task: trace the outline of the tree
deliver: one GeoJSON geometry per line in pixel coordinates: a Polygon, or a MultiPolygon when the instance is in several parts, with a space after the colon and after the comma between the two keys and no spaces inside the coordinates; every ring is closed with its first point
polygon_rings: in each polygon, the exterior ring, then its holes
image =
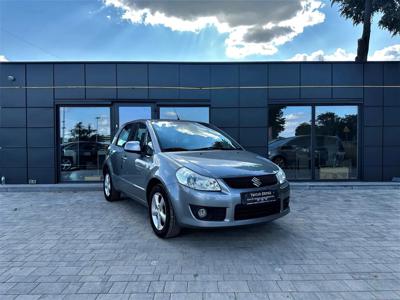
{"type": "Polygon", "coordinates": [[[283,115],[283,109],[287,107],[285,106],[274,106],[270,108],[269,109],[269,113],[268,118],[269,122],[269,126],[271,130],[271,136],[268,138],[271,140],[277,139],[279,135],[285,128],[285,126],[286,120],[283,115]]]}
{"type": "Polygon", "coordinates": [[[388,30],[393,36],[399,34],[400,34],[400,0],[331,0],[332,5],[336,3],[340,6],[340,13],[347,19],[352,19],[354,25],[363,24],[363,30],[361,38],[358,40],[357,57],[354,59],[359,62],[363,62],[367,61],[369,49],[369,45],[371,30],[371,20],[374,15],[379,13],[381,17],[378,23],[380,28],[388,30]]]}
{"type": "Polygon", "coordinates": [[[90,141],[94,134],[95,132],[96,134],[97,130],[91,128],[90,123],[87,128],[84,126],[82,122],[79,122],[75,124],[75,127],[70,130],[71,136],[71,140],[86,141],[90,141]]]}
{"type": "Polygon", "coordinates": [[[296,127],[295,132],[295,136],[308,135],[312,134],[311,133],[311,124],[307,123],[308,122],[303,122],[296,127]]]}

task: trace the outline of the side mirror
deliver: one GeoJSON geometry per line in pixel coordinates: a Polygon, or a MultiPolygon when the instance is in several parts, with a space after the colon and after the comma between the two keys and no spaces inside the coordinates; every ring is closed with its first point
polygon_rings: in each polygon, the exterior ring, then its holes
{"type": "Polygon", "coordinates": [[[128,141],[130,142],[126,142],[124,146],[124,150],[128,152],[138,153],[142,152],[141,151],[140,143],[137,141],[128,141]]]}

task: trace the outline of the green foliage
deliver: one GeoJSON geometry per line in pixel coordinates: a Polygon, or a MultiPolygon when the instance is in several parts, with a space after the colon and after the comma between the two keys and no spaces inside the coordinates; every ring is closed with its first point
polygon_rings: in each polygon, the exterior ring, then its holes
{"type": "Polygon", "coordinates": [[[283,115],[283,109],[287,107],[285,106],[274,106],[269,109],[269,114],[268,118],[269,120],[270,128],[272,128],[275,130],[272,130],[270,138],[272,140],[277,139],[280,133],[284,130],[284,126],[286,122],[286,121],[283,115]]]}
{"type": "MultiPolygon", "coordinates": [[[[400,34],[400,0],[372,0],[372,17],[376,14],[380,14],[382,15],[378,23],[381,28],[389,31],[394,35],[400,34]]],[[[364,22],[364,14],[365,0],[331,0],[332,5],[338,4],[341,15],[347,19],[352,19],[354,25],[358,25],[364,22]]]]}

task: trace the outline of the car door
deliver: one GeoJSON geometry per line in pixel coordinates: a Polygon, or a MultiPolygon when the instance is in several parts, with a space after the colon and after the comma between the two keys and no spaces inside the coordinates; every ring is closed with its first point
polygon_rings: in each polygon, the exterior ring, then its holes
{"type": "Polygon", "coordinates": [[[125,156],[122,173],[123,181],[129,185],[129,195],[143,202],[146,202],[146,185],[147,179],[149,175],[151,165],[153,162],[152,145],[149,133],[145,123],[138,123],[129,141],[137,141],[141,143],[141,148],[146,151],[143,151],[140,153],[125,152],[125,156]]]}
{"type": "Polygon", "coordinates": [[[122,172],[124,161],[125,152],[124,149],[125,144],[129,139],[131,134],[134,129],[134,124],[127,124],[119,133],[115,143],[111,144],[110,148],[109,153],[112,166],[112,169],[116,186],[123,192],[126,185],[122,179],[122,172]]]}

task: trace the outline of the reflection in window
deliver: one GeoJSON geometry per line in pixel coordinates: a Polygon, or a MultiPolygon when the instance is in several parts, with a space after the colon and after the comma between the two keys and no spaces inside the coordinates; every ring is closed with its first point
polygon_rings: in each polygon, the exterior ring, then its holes
{"type": "Polygon", "coordinates": [[[110,144],[110,108],[106,107],[60,107],[60,113],[59,117],[60,121],[60,159],[61,181],[97,181],[101,180],[101,168],[105,158],[108,145],[110,144]]]}
{"type": "Polygon", "coordinates": [[[316,117],[315,124],[316,139],[315,140],[315,165],[316,171],[315,173],[316,179],[323,179],[327,180],[336,179],[356,179],[358,175],[357,162],[357,110],[357,106],[316,106],[315,113],[316,117]]]}
{"type": "Polygon", "coordinates": [[[121,126],[126,123],[132,121],[140,119],[151,119],[151,107],[149,106],[120,106],[119,109],[119,126],[121,126]]]}
{"type": "Polygon", "coordinates": [[[268,151],[269,158],[275,163],[285,170],[286,174],[289,179],[311,179],[311,165],[310,160],[311,138],[311,121],[312,115],[310,106],[289,106],[273,105],[269,107],[268,151]]]}
{"type": "Polygon", "coordinates": [[[195,121],[209,123],[209,107],[160,107],[160,119],[181,120],[195,121]]]}
{"type": "Polygon", "coordinates": [[[158,138],[162,151],[185,151],[208,150],[227,150],[240,149],[239,145],[221,132],[206,125],[190,122],[181,122],[178,126],[177,122],[171,121],[153,121],[152,124],[158,138]]]}

